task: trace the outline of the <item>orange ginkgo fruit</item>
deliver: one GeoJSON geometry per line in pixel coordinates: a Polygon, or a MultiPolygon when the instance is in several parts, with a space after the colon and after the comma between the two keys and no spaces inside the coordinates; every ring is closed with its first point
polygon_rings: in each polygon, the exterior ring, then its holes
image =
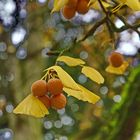
{"type": "Polygon", "coordinates": [[[74,17],[76,12],[76,11],[75,7],[70,7],[72,6],[65,5],[62,10],[62,12],[63,16],[67,19],[70,19],[74,17]]]}
{"type": "Polygon", "coordinates": [[[43,96],[38,97],[39,100],[48,108],[50,108],[50,100],[49,96],[45,95],[43,96]]]}
{"type": "Polygon", "coordinates": [[[79,0],[77,6],[77,8],[76,9],[79,14],[86,14],[87,13],[89,9],[88,5],[88,1],[86,0],[79,0]]]}
{"type": "Polygon", "coordinates": [[[68,0],[67,6],[72,7],[76,7],[78,2],[78,0],[68,0]]]}
{"type": "Polygon", "coordinates": [[[34,82],[31,87],[32,94],[35,96],[42,96],[46,94],[47,93],[46,82],[45,80],[38,80],[34,82]]]}
{"type": "Polygon", "coordinates": [[[114,67],[119,67],[123,64],[124,60],[123,55],[117,52],[112,52],[110,56],[109,55],[109,60],[110,64],[114,67]]]}
{"type": "Polygon", "coordinates": [[[57,95],[61,93],[62,93],[63,89],[63,85],[60,79],[54,78],[53,78],[49,80],[48,83],[48,91],[51,92],[49,93],[53,95],[57,95]]]}
{"type": "Polygon", "coordinates": [[[52,108],[57,109],[61,109],[65,107],[66,106],[66,102],[67,102],[66,98],[63,94],[59,94],[59,95],[52,96],[50,99],[51,105],[52,108]]]}

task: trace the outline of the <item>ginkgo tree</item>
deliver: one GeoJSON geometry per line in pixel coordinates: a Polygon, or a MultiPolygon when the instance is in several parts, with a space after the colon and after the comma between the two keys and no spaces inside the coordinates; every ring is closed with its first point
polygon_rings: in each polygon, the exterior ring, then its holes
{"type": "MultiPolygon", "coordinates": [[[[53,8],[50,14],[54,13],[55,12],[60,12],[62,9],[62,13],[65,18],[69,20],[74,17],[76,12],[81,13],[79,14],[84,14],[88,12],[88,10],[93,8],[101,10],[104,14],[105,16],[90,29],[81,39],[76,38],[73,43],[79,43],[83,41],[93,34],[96,30],[99,27],[105,23],[106,23],[108,29],[113,38],[114,39],[115,39],[114,34],[116,32],[120,32],[122,31],[130,28],[138,32],[139,32],[138,29],[139,25],[131,25],[125,21],[125,20],[122,16],[117,14],[118,11],[126,5],[130,8],[135,11],[139,11],[140,9],[140,4],[138,0],[133,1],[133,2],[129,0],[107,1],[97,0],[55,0],[53,4],[53,8]],[[125,28],[117,28],[113,22],[112,19],[113,15],[114,16],[120,19],[125,24],[125,28]],[[114,33],[111,32],[113,31],[114,33]]],[[[69,95],[67,96],[72,96],[78,99],[83,101],[87,101],[90,103],[96,103],[100,98],[87,89],[85,88],[81,85],[77,84],[69,74],[58,65],[59,63],[57,62],[63,62],[67,64],[68,66],[72,67],[77,66],[81,67],[81,73],[93,81],[97,82],[99,84],[103,83],[104,79],[100,73],[92,67],[86,66],[84,61],[78,58],[73,58],[68,56],[64,56],[63,53],[68,50],[72,48],[71,47],[67,49],[60,52],[55,65],[51,67],[46,69],[46,74],[40,79],[47,81],[52,78],[56,78],[60,79],[64,87],[63,86],[63,91],[69,95]]],[[[14,111],[14,113],[17,113],[31,115],[37,117],[44,117],[47,113],[48,115],[48,108],[45,108],[38,98],[37,98],[31,93],[28,97],[24,99],[24,101],[19,104],[14,111]],[[36,106],[40,106],[41,107],[35,110],[31,109],[35,106],[36,103],[36,106]],[[42,114],[41,112],[42,109],[42,114]]],[[[127,61],[123,60],[122,55],[118,53],[118,54],[114,52],[110,56],[109,62],[110,64],[106,69],[106,71],[111,73],[118,74],[123,74],[128,66],[129,65],[127,61]],[[120,61],[120,64],[117,63],[120,61]]],[[[48,52],[48,55],[52,53],[53,54],[54,53],[55,55],[55,52],[48,52]]]]}
{"type": "MultiPolygon", "coordinates": [[[[42,123],[38,122],[41,120],[44,124],[44,129],[47,129],[47,132],[56,132],[56,136],[61,134],[69,136],[73,140],[87,140],[91,139],[100,140],[117,140],[121,139],[130,140],[137,135],[136,131],[139,131],[139,92],[139,84],[140,71],[139,67],[135,68],[139,63],[139,50],[140,22],[139,18],[140,4],[140,0],[49,0],[45,2],[38,0],[37,1],[29,0],[27,4],[28,17],[25,25],[29,34],[19,45],[14,47],[9,44],[10,40],[7,39],[7,35],[4,28],[0,25],[0,41],[7,40],[7,48],[6,46],[0,43],[0,60],[1,67],[0,71],[5,75],[0,74],[0,84],[1,93],[4,93],[8,102],[6,109],[7,112],[14,106],[12,116],[5,118],[10,121],[1,121],[1,126],[7,126],[11,123],[10,128],[16,128],[15,132],[16,138],[22,140],[21,135],[28,133],[23,139],[31,139],[34,137],[38,140],[42,139],[41,134],[42,123]],[[63,116],[67,115],[71,115],[74,119],[76,126],[72,121],[68,128],[59,126],[55,128],[60,122],[63,116]],[[132,47],[129,43],[132,37],[136,47],[133,57],[128,56],[132,47]],[[12,86],[6,86],[13,78],[10,71],[15,72],[15,79],[12,86]],[[118,50],[119,45],[125,46],[126,56],[123,50],[118,50]],[[46,122],[50,122],[52,128],[47,128],[46,122]],[[14,52],[19,60],[15,60],[14,52]],[[127,44],[119,43],[126,40],[127,44]],[[7,89],[3,92],[2,85],[7,89]],[[119,21],[119,26],[116,25],[117,21],[119,21]],[[20,114],[30,115],[28,117],[20,114]],[[9,106],[12,101],[13,106],[9,106]],[[24,129],[29,127],[31,129],[24,129]],[[10,118],[13,118],[12,122],[10,118]],[[4,52],[6,50],[7,54],[4,52]]],[[[0,96],[0,115],[3,114],[5,108],[0,96]]],[[[22,38],[21,32],[18,34],[12,34],[11,40],[22,38]]],[[[23,19],[26,14],[24,10],[19,14],[13,14],[13,16],[19,16],[23,19]]],[[[49,139],[46,134],[44,139],[49,139]]]]}

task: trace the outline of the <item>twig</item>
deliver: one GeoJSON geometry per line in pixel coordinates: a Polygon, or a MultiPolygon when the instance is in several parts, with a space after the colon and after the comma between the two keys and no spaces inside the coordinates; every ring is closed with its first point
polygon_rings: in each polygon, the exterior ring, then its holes
{"type": "Polygon", "coordinates": [[[71,46],[64,49],[60,51],[50,51],[46,53],[46,55],[53,56],[58,56],[58,57],[62,55],[66,52],[72,50],[70,49],[74,48],[75,45],[74,44],[76,43],[76,39],[74,39],[73,44],[72,46],[71,44],[71,46]]]}
{"type": "Polygon", "coordinates": [[[77,41],[78,42],[84,41],[87,37],[91,36],[97,29],[99,27],[103,24],[105,23],[106,19],[106,17],[105,17],[99,21],[93,25],[93,26],[86,34],[83,38],[77,41]]]}
{"type": "Polygon", "coordinates": [[[106,15],[107,17],[108,15],[108,13],[104,7],[101,1],[102,0],[98,0],[99,3],[101,7],[106,15]]]}
{"type": "MultiPolygon", "coordinates": [[[[127,25],[120,27],[122,28],[117,28],[114,24],[113,22],[110,22],[113,29],[113,31],[118,33],[128,29],[132,29],[135,30],[140,27],[140,24],[136,24],[132,26],[131,25],[127,25]]],[[[138,31],[138,30],[137,29],[137,31],[138,31]]]]}
{"type": "Polygon", "coordinates": [[[102,0],[98,0],[99,3],[101,7],[107,18],[106,23],[106,25],[108,29],[110,36],[111,39],[112,37],[111,41],[112,40],[112,38],[115,43],[115,38],[114,33],[110,25],[110,16],[109,18],[110,15],[106,10],[104,6],[101,1],[102,0]]]}
{"type": "Polygon", "coordinates": [[[50,51],[46,53],[46,55],[51,56],[57,56],[62,52],[58,51],[50,51]]]}
{"type": "Polygon", "coordinates": [[[140,37],[140,32],[136,29],[139,27],[140,27],[140,25],[138,26],[133,26],[131,25],[127,22],[126,21],[124,17],[119,15],[116,13],[113,14],[118,17],[125,25],[127,27],[137,32],[139,35],[140,37]]]}
{"type": "Polygon", "coordinates": [[[101,1],[102,0],[98,0],[98,1],[106,16],[102,19],[93,25],[93,27],[88,31],[84,37],[76,42],[77,43],[84,41],[85,39],[94,34],[94,33],[97,29],[99,27],[105,23],[106,23],[107,26],[110,34],[111,38],[113,38],[114,41],[115,39],[114,32],[119,33],[125,30],[130,29],[131,29],[137,32],[139,35],[140,37],[140,33],[137,29],[139,26],[140,28],[140,24],[137,24],[133,25],[133,26],[126,22],[126,21],[123,17],[118,15],[117,13],[111,13],[110,11],[106,11],[106,10],[101,1]],[[116,16],[126,25],[120,28],[117,28],[110,18],[110,17],[112,14],[116,15],[116,16]]]}

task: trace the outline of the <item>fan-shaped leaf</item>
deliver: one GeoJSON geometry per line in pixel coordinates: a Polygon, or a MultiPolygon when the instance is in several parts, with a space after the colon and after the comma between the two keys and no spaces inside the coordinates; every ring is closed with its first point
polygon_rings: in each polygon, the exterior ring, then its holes
{"type": "Polygon", "coordinates": [[[132,9],[132,10],[136,11],[140,11],[140,4],[139,0],[127,0],[126,3],[126,5],[132,9]]]}
{"type": "Polygon", "coordinates": [[[68,56],[61,56],[59,57],[58,57],[57,61],[60,61],[65,63],[69,66],[74,66],[86,64],[85,63],[83,60],[77,58],[73,58],[68,56]]]}
{"type": "Polygon", "coordinates": [[[111,65],[109,65],[106,69],[107,72],[119,75],[123,74],[126,70],[128,66],[129,65],[127,61],[123,61],[125,62],[119,67],[114,67],[111,65]]]}
{"type": "Polygon", "coordinates": [[[136,11],[140,11],[140,4],[139,0],[118,0],[119,2],[125,4],[133,10],[136,11]]]}
{"type": "Polygon", "coordinates": [[[63,90],[70,96],[72,96],[80,100],[85,101],[89,101],[87,102],[95,104],[100,98],[100,97],[96,95],[87,89],[80,85],[78,85],[80,89],[81,87],[81,91],[78,91],[64,87],[63,90]]]}
{"type": "Polygon", "coordinates": [[[13,112],[16,114],[22,114],[29,115],[40,118],[46,116],[44,115],[49,114],[48,110],[42,102],[31,94],[29,95],[15,108],[13,112]]]}
{"type": "Polygon", "coordinates": [[[104,83],[104,79],[100,73],[98,71],[91,67],[85,66],[84,65],[81,72],[93,81],[97,82],[99,84],[104,83]]]}
{"type": "Polygon", "coordinates": [[[78,86],[82,89],[82,90],[85,95],[83,96],[86,96],[88,102],[91,103],[95,104],[100,98],[100,97],[90,91],[81,85],[78,86]]]}

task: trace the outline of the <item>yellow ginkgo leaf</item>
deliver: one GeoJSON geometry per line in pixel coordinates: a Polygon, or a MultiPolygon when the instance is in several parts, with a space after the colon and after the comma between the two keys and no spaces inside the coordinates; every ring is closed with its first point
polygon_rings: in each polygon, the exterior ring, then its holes
{"type": "Polygon", "coordinates": [[[119,75],[123,74],[126,70],[128,66],[129,65],[127,61],[124,61],[122,65],[119,67],[114,67],[111,65],[109,65],[106,69],[107,72],[119,75]]]}
{"type": "Polygon", "coordinates": [[[82,71],[82,73],[93,81],[97,82],[99,84],[104,83],[104,78],[103,77],[98,71],[91,67],[85,66],[83,66],[81,73],[82,71]]]}
{"type": "Polygon", "coordinates": [[[51,70],[52,69],[56,71],[59,78],[62,82],[64,86],[65,87],[75,90],[80,90],[79,86],[77,84],[67,72],[63,70],[60,66],[53,66],[49,68],[46,70],[51,70]]]}
{"type": "MultiPolygon", "coordinates": [[[[100,10],[100,8],[101,10],[100,5],[98,1],[94,1],[96,2],[90,4],[90,6],[89,4],[90,8],[92,8],[96,10],[100,10]]],[[[106,2],[102,1],[102,3],[105,9],[106,8],[111,7],[111,5],[106,2]]]]}
{"type": "Polygon", "coordinates": [[[54,0],[54,5],[52,10],[51,13],[55,12],[60,11],[60,9],[69,1],[67,0],[54,0]]]}
{"type": "Polygon", "coordinates": [[[42,102],[31,94],[29,95],[15,108],[13,112],[16,114],[23,114],[33,116],[39,118],[43,117],[47,114],[49,114],[48,110],[42,102]]]}
{"type": "Polygon", "coordinates": [[[77,58],[73,58],[68,56],[61,56],[59,57],[58,57],[57,61],[60,61],[65,63],[69,66],[74,66],[86,64],[85,63],[83,60],[77,58]]]}
{"type": "Polygon", "coordinates": [[[125,4],[133,10],[136,11],[140,11],[140,4],[139,0],[127,0],[125,4]]]}
{"type": "Polygon", "coordinates": [[[82,90],[85,96],[87,97],[87,101],[90,103],[91,103],[95,104],[100,98],[100,97],[90,91],[81,85],[78,84],[79,86],[82,90]]]}
{"type": "Polygon", "coordinates": [[[118,0],[119,2],[126,5],[132,9],[132,10],[136,11],[140,11],[140,4],[139,0],[118,0]]]}
{"type": "Polygon", "coordinates": [[[86,95],[85,97],[83,93],[80,89],[80,91],[75,90],[70,88],[64,87],[63,90],[64,91],[70,96],[72,96],[78,99],[83,101],[87,101],[86,95]]]}
{"type": "Polygon", "coordinates": [[[89,6],[95,3],[96,2],[98,1],[96,0],[90,0],[88,4],[88,6],[89,6]]]}
{"type": "Polygon", "coordinates": [[[100,97],[96,95],[87,89],[80,85],[78,85],[81,89],[81,91],[78,91],[64,87],[63,90],[70,96],[72,96],[80,100],[85,101],[89,101],[87,102],[95,104],[100,98],[100,97]]]}
{"type": "Polygon", "coordinates": [[[126,3],[127,0],[118,0],[118,2],[125,3],[126,3]]]}

